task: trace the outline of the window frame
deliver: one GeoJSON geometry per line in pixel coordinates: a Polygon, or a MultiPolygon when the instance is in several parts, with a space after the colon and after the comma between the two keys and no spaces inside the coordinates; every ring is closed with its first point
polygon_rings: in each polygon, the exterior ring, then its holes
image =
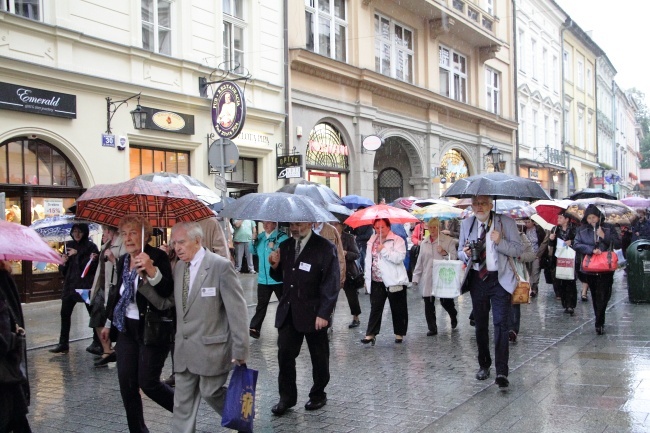
{"type": "MultiPolygon", "coordinates": [[[[464,103],[468,103],[468,75],[467,71],[468,67],[468,61],[466,56],[444,45],[439,45],[439,74],[440,82],[442,81],[441,74],[440,75],[441,70],[445,70],[448,75],[447,87],[449,91],[448,95],[443,94],[440,88],[440,94],[451,99],[464,103]],[[465,72],[461,72],[455,68],[454,56],[458,56],[459,58],[464,60],[465,72]],[[459,79],[459,85],[464,81],[462,98],[457,97],[456,93],[455,78],[457,75],[459,79]],[[442,64],[440,53],[444,50],[448,51],[449,66],[442,64]]],[[[459,64],[462,62],[456,62],[459,64]]]]}
{"type": "Polygon", "coordinates": [[[415,79],[414,75],[415,69],[415,51],[413,46],[415,43],[415,33],[413,29],[398,22],[389,17],[379,13],[374,13],[375,31],[375,71],[382,74],[406,83],[414,84],[415,79]],[[396,26],[399,26],[403,32],[408,31],[411,35],[411,48],[407,48],[403,46],[398,46],[396,39],[396,26]],[[390,71],[388,74],[382,70],[383,61],[383,57],[378,57],[377,54],[382,54],[381,45],[387,43],[390,47],[390,56],[389,61],[390,71]],[[406,53],[402,62],[402,72],[407,70],[409,79],[401,78],[397,76],[397,67],[400,52],[406,53]],[[381,25],[377,25],[377,23],[381,24],[382,19],[387,20],[389,25],[390,41],[383,37],[381,33],[381,25]],[[408,59],[410,58],[410,70],[408,59]]]}
{"type": "Polygon", "coordinates": [[[191,168],[191,152],[185,150],[161,148],[131,144],[129,146],[129,175],[131,179],[139,175],[158,172],[159,171],[181,174],[192,175],[191,168]],[[148,151],[152,152],[151,158],[152,162],[152,171],[143,171],[143,161],[142,152],[144,151],[148,151]],[[187,172],[178,171],[178,155],[184,155],[187,159],[187,172]],[[132,165],[135,161],[132,160],[132,152],[138,151],[139,174],[133,175],[132,165]],[[161,170],[155,166],[156,161],[155,152],[163,152],[164,165],[161,170]],[[175,154],[177,163],[175,170],[168,166],[168,161],[167,154],[175,154]]]}
{"type": "Polygon", "coordinates": [[[153,34],[153,49],[145,48],[143,39],[142,48],[147,51],[168,56],[172,56],[173,50],[173,39],[175,33],[172,28],[173,24],[174,6],[174,2],[171,0],[151,0],[153,7],[153,22],[144,21],[142,14],[142,9],[140,15],[140,21],[141,23],[140,27],[142,35],[144,35],[144,31],[145,24],[151,25],[151,31],[153,34]],[[159,23],[159,13],[158,2],[163,1],[169,4],[170,27],[161,26],[159,23]],[[165,29],[169,31],[169,52],[161,52],[160,47],[159,33],[161,29],[165,29]]]}
{"type": "Polygon", "coordinates": [[[501,94],[501,79],[499,71],[496,70],[490,67],[486,67],[485,71],[486,87],[486,110],[495,114],[501,114],[501,104],[500,100],[501,94]],[[494,84],[496,79],[496,85],[494,84]]]}
{"type": "Polygon", "coordinates": [[[577,87],[580,89],[584,90],[585,82],[585,63],[584,58],[580,54],[577,59],[577,87]]]}
{"type": "Polygon", "coordinates": [[[305,45],[306,49],[315,53],[343,62],[347,63],[348,57],[348,35],[349,35],[347,18],[348,16],[347,0],[340,0],[344,10],[343,13],[344,18],[340,18],[336,13],[336,0],[329,0],[329,11],[322,11],[319,5],[320,0],[305,0],[305,15],[311,14],[311,29],[307,28],[305,45]],[[329,37],[330,41],[329,48],[330,53],[325,53],[321,52],[320,38],[321,34],[319,30],[321,19],[328,20],[330,24],[329,29],[329,37]],[[342,42],[343,54],[340,59],[338,55],[337,34],[337,29],[340,27],[346,30],[342,42]],[[314,47],[309,47],[310,38],[314,47]]]}
{"type": "Polygon", "coordinates": [[[538,79],[538,73],[537,68],[538,70],[537,59],[537,40],[533,38],[531,38],[531,67],[532,77],[536,82],[538,79]]]}
{"type": "Polygon", "coordinates": [[[34,21],[43,22],[43,0],[36,0],[35,2],[38,7],[38,17],[34,18],[25,15],[21,13],[17,13],[16,10],[15,0],[3,0],[0,4],[0,11],[4,11],[24,18],[29,19],[34,21]]]}
{"type": "Polygon", "coordinates": [[[244,74],[246,62],[245,55],[246,33],[247,23],[245,20],[246,14],[244,2],[241,0],[222,0],[231,4],[229,8],[232,11],[240,10],[242,16],[239,16],[227,13],[223,7],[222,20],[223,28],[222,39],[222,47],[223,45],[222,56],[224,69],[237,74],[244,74]],[[240,49],[236,49],[236,34],[241,33],[240,49]],[[235,6],[239,3],[239,7],[235,6]]]}

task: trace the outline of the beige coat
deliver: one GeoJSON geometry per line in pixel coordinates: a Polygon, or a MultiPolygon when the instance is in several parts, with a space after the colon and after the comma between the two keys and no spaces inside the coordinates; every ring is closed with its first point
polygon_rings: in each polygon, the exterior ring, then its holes
{"type": "Polygon", "coordinates": [[[457,259],[458,240],[447,235],[440,233],[438,239],[432,243],[428,235],[420,244],[420,249],[416,266],[413,272],[412,282],[418,284],[421,290],[423,297],[427,297],[432,296],[433,278],[433,260],[448,259],[453,260],[457,259]],[[448,255],[439,254],[437,250],[438,244],[448,255]]]}
{"type": "Polygon", "coordinates": [[[343,287],[345,281],[346,275],[346,266],[345,255],[342,244],[340,236],[337,229],[332,225],[327,223],[323,223],[323,226],[319,234],[322,238],[323,237],[328,240],[334,244],[336,248],[338,258],[340,273],[340,287],[343,287]]]}
{"type": "Polygon", "coordinates": [[[197,222],[203,231],[202,246],[208,250],[217,254],[227,259],[230,259],[230,254],[227,240],[223,230],[217,218],[213,217],[214,218],[205,219],[197,222]]]}

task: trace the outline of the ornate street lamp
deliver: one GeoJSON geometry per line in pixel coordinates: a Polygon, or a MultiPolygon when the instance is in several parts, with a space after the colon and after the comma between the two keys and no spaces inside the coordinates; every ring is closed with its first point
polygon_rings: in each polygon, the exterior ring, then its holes
{"type": "Polygon", "coordinates": [[[107,104],[107,128],[106,133],[111,135],[111,121],[114,115],[123,104],[132,99],[137,98],[137,108],[130,112],[135,130],[136,129],[145,129],[147,117],[147,112],[143,110],[140,104],[140,100],[141,92],[123,100],[114,101],[109,97],[106,98],[107,104]]]}
{"type": "Polygon", "coordinates": [[[495,172],[505,172],[506,162],[503,158],[503,154],[497,148],[493,146],[485,155],[486,159],[489,158],[489,162],[493,165],[495,172]]]}

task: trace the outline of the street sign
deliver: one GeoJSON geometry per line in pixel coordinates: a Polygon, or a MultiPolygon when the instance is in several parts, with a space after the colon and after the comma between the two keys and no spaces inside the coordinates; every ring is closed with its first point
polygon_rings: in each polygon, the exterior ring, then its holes
{"type": "Polygon", "coordinates": [[[295,154],[293,155],[285,155],[276,157],[276,169],[277,179],[284,179],[297,178],[302,177],[302,155],[295,154]]]}
{"type": "Polygon", "coordinates": [[[235,143],[228,139],[220,139],[212,142],[208,151],[208,157],[210,172],[213,173],[221,170],[222,162],[223,160],[224,170],[226,171],[233,170],[239,161],[239,152],[235,143]],[[222,144],[223,142],[223,152],[222,149],[222,144]]]}
{"type": "Polygon", "coordinates": [[[116,135],[103,133],[102,136],[102,146],[107,147],[115,147],[116,143],[115,140],[115,136],[116,135]]]}
{"type": "Polygon", "coordinates": [[[215,188],[218,190],[223,192],[227,190],[227,181],[224,176],[219,175],[215,175],[214,184],[215,188]]]}

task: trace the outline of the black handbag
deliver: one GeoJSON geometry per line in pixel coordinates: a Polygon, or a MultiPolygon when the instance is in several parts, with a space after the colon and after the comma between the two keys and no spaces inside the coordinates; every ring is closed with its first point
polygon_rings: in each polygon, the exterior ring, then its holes
{"type": "Polygon", "coordinates": [[[363,271],[359,267],[355,261],[352,261],[353,265],[346,273],[346,280],[350,282],[351,287],[356,288],[360,288],[364,286],[365,282],[365,277],[363,271]]]}
{"type": "Polygon", "coordinates": [[[174,309],[169,309],[161,311],[151,307],[150,305],[147,305],[144,322],[145,321],[143,340],[144,345],[149,346],[157,346],[170,344],[174,342],[175,327],[174,320],[174,309]]]}
{"type": "Polygon", "coordinates": [[[14,333],[16,320],[13,312],[6,301],[0,299],[0,313],[4,313],[4,309],[10,314],[4,315],[4,319],[0,326],[4,331],[9,330],[13,337],[14,345],[0,360],[0,384],[20,384],[28,382],[27,374],[26,345],[25,335],[14,333]]]}

